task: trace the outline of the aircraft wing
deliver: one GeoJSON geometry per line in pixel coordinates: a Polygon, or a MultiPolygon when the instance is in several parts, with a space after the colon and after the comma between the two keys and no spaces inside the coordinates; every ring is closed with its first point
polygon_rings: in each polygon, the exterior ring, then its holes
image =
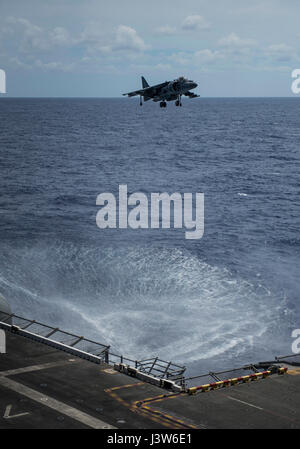
{"type": "Polygon", "coordinates": [[[184,95],[189,97],[190,98],[196,98],[201,96],[199,95],[198,95],[192,92],[188,91],[189,92],[184,93],[184,95]]]}
{"type": "Polygon", "coordinates": [[[147,87],[143,89],[123,94],[125,97],[126,95],[129,97],[135,96],[137,95],[151,97],[159,95],[161,89],[169,84],[168,83],[166,80],[166,82],[156,85],[147,87]]]}

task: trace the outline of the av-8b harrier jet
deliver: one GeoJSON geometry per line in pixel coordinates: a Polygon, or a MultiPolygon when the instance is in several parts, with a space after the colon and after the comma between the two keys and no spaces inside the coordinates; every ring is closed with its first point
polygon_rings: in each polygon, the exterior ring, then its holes
{"type": "Polygon", "coordinates": [[[189,90],[194,89],[198,86],[194,81],[181,77],[173,81],[166,81],[158,85],[150,86],[142,75],[142,83],[143,89],[123,94],[125,96],[131,97],[136,96],[140,96],[140,104],[142,107],[142,98],[147,101],[152,99],[155,103],[160,101],[160,107],[162,108],[167,106],[167,101],[176,101],[175,104],[177,106],[182,106],[181,99],[182,95],[188,96],[190,98],[195,98],[200,96],[194,93],[189,90]]]}

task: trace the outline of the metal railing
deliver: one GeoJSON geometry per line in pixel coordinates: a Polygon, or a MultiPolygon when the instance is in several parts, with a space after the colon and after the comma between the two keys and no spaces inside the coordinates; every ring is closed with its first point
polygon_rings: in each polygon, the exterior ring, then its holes
{"type": "Polygon", "coordinates": [[[300,353],[296,354],[295,354],[284,356],[280,356],[275,358],[276,362],[280,363],[284,363],[285,362],[292,365],[296,366],[300,366],[300,353]]]}
{"type": "Polygon", "coordinates": [[[210,372],[205,374],[189,377],[184,378],[184,383],[182,386],[186,387],[190,387],[194,386],[196,379],[198,383],[205,384],[209,384],[215,382],[225,381],[226,380],[263,372],[267,369],[271,370],[271,372],[278,372],[278,366],[276,369],[276,364],[280,364],[285,363],[296,366],[300,366],[300,353],[291,355],[276,357],[273,361],[268,361],[260,362],[256,364],[251,364],[229,370],[220,371],[216,372],[210,372]]]}
{"type": "Polygon", "coordinates": [[[185,378],[185,387],[190,387],[194,385],[197,379],[197,383],[206,384],[211,384],[209,383],[224,381],[228,379],[249,375],[264,371],[264,369],[251,364],[252,365],[246,365],[241,367],[228,370],[221,371],[215,372],[211,372],[204,374],[196,376],[190,377],[185,378]]]}
{"type": "Polygon", "coordinates": [[[10,314],[2,313],[0,324],[0,328],[18,333],[20,335],[74,355],[85,359],[95,363],[120,364],[118,363],[129,365],[145,373],[159,378],[172,380],[180,385],[184,384],[184,377],[185,367],[159,359],[158,357],[140,361],[131,359],[122,355],[113,353],[109,346],[86,338],[37,321],[28,319],[14,314],[10,314]]]}
{"type": "Polygon", "coordinates": [[[157,358],[152,358],[143,360],[138,362],[137,367],[140,371],[145,373],[154,375],[156,377],[168,379],[172,380],[176,382],[181,382],[184,373],[186,368],[184,366],[180,366],[176,364],[171,362],[167,362],[156,357],[157,358]]]}
{"type": "Polygon", "coordinates": [[[112,352],[110,346],[86,338],[37,321],[24,318],[14,314],[7,314],[1,311],[0,329],[15,331],[19,334],[23,336],[48,345],[85,359],[95,363],[120,364],[128,365],[137,369],[141,372],[160,379],[167,379],[172,381],[184,388],[191,387],[196,383],[207,384],[226,380],[232,378],[244,376],[261,372],[277,363],[288,363],[296,366],[300,366],[300,354],[296,354],[277,357],[272,361],[261,362],[257,364],[251,364],[228,370],[213,372],[190,377],[184,377],[186,367],[171,362],[165,361],[157,357],[143,360],[135,360],[112,352]],[[13,320],[13,325],[7,324],[13,320]]]}

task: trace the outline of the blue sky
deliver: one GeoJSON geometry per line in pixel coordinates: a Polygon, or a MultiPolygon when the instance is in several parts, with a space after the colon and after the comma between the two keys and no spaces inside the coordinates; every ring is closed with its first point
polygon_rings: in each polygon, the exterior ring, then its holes
{"type": "Polygon", "coordinates": [[[198,91],[203,97],[250,96],[291,96],[291,71],[300,67],[300,31],[299,26],[300,0],[184,0],[127,0],[84,0],[52,0],[47,3],[41,0],[1,0],[0,13],[0,68],[5,70],[7,75],[7,95],[12,96],[47,96],[118,97],[123,92],[134,90],[140,86],[140,76],[144,75],[151,84],[185,75],[199,83],[198,91]]]}

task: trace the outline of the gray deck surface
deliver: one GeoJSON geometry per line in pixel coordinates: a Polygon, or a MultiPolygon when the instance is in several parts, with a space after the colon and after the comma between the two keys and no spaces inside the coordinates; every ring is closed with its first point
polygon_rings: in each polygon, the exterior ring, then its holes
{"type": "Polygon", "coordinates": [[[167,397],[170,393],[161,389],[116,372],[108,365],[98,365],[82,360],[40,344],[32,342],[22,337],[7,333],[7,355],[0,354],[0,429],[35,428],[87,428],[151,429],[206,428],[300,428],[300,368],[291,368],[289,375],[273,375],[266,379],[251,382],[191,396],[184,394],[167,397]]]}

